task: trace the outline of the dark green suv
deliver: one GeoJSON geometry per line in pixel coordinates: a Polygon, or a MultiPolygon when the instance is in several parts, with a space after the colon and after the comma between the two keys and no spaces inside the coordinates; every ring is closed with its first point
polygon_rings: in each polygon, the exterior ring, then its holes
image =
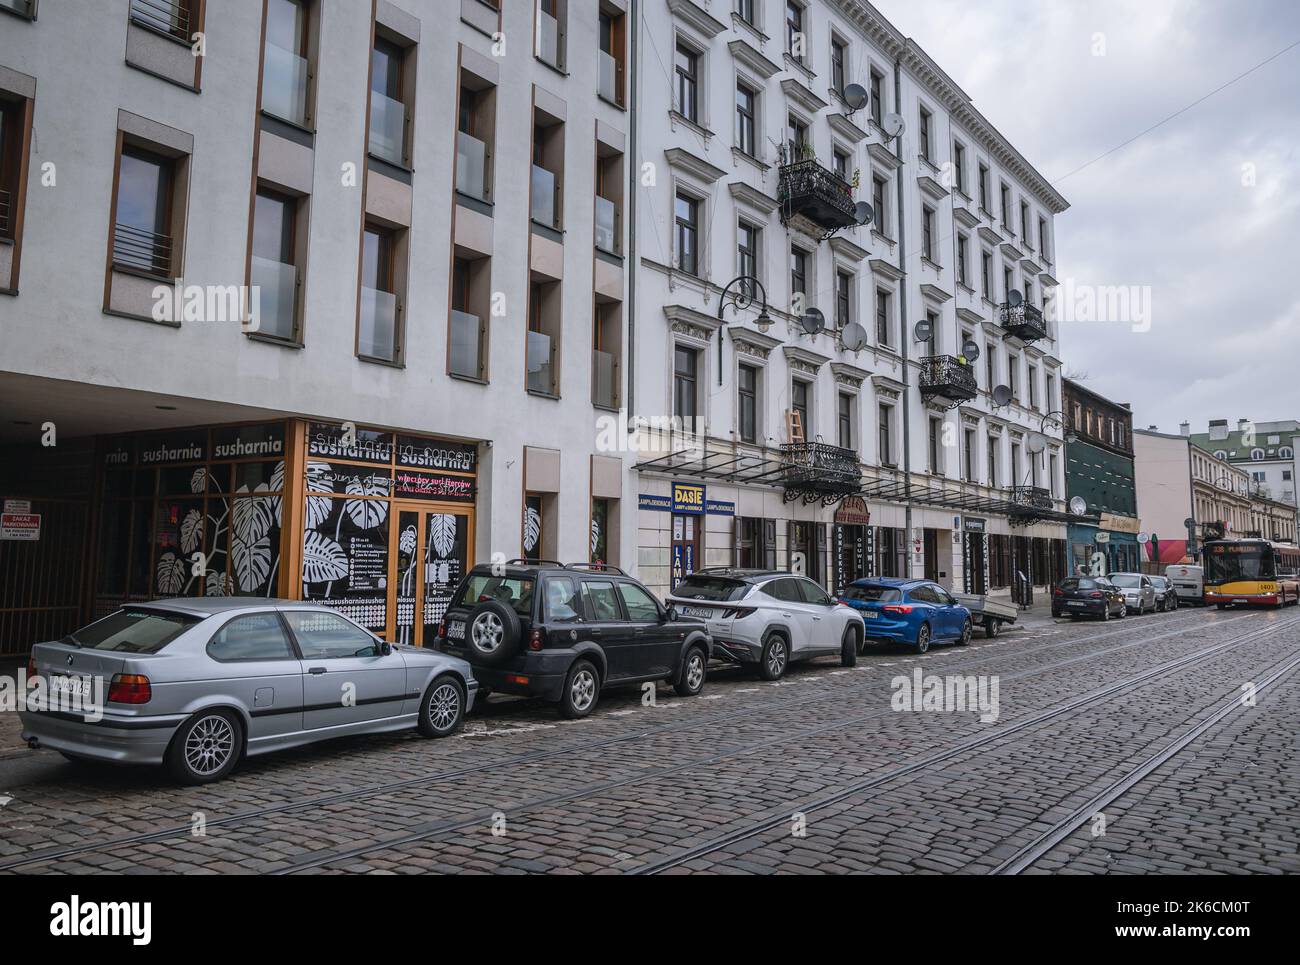
{"type": "Polygon", "coordinates": [[[489,691],[539,697],[559,704],[561,714],[568,718],[583,718],[594,709],[603,688],[655,681],[670,682],[680,696],[696,696],[703,689],[713,645],[703,621],[691,619],[664,605],[640,583],[614,567],[514,559],[503,565],[477,565],[461,580],[437,632],[440,650],[467,660],[480,687],[480,703],[489,691]]]}

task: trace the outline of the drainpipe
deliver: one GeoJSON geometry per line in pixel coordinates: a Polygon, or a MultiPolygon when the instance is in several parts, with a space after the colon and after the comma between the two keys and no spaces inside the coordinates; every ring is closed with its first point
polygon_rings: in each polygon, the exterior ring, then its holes
{"type": "MultiPolygon", "coordinates": [[[[907,244],[906,239],[904,191],[906,164],[900,133],[897,154],[901,162],[899,170],[896,195],[898,224],[899,268],[902,275],[900,286],[900,344],[902,363],[902,382],[904,386],[902,397],[904,495],[905,507],[904,575],[910,579],[912,563],[911,534],[913,523],[913,511],[911,497],[910,416],[910,391],[909,332],[907,328],[907,295],[908,283],[906,261],[907,244]]],[[[894,106],[901,117],[902,96],[901,87],[901,60],[896,55],[894,63],[894,106]]]]}
{"type": "Polygon", "coordinates": [[[627,318],[627,371],[626,408],[629,427],[635,412],[635,380],[637,243],[638,134],[639,0],[630,0],[628,13],[630,24],[629,49],[629,82],[628,105],[629,133],[627,209],[628,213],[627,292],[626,312],[627,318]]]}

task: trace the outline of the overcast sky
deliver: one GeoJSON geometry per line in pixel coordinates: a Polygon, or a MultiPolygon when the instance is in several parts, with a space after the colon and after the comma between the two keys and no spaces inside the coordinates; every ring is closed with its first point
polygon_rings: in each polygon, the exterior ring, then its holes
{"type": "Polygon", "coordinates": [[[969,95],[976,106],[1072,204],[1056,221],[1057,275],[1063,286],[1150,286],[1151,330],[1135,332],[1131,323],[1063,322],[1061,355],[1067,372],[1117,402],[1132,402],[1135,425],[1175,432],[1185,418],[1200,432],[1209,418],[1268,420],[1300,416],[1300,45],[1118,151],[1088,163],[1300,40],[1300,2],[1286,0],[873,0],[879,10],[925,49],[969,95]],[[1104,41],[1104,56],[1093,55],[1099,34],[1104,41]]]}

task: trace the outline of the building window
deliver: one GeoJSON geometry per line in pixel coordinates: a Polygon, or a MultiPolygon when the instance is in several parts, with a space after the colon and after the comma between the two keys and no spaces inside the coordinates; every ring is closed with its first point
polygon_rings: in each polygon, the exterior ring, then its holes
{"type": "Polygon", "coordinates": [[[396,254],[397,240],[395,232],[374,224],[367,224],[363,234],[361,290],[357,354],[364,358],[386,361],[397,361],[399,357],[399,304],[396,289],[396,254]]]}
{"type": "Polygon", "coordinates": [[[874,222],[877,230],[882,234],[887,234],[887,215],[885,203],[886,197],[886,181],[879,177],[872,177],[872,203],[874,215],[874,222]]]}
{"type": "Polygon", "coordinates": [[[942,450],[943,442],[943,419],[932,417],[929,420],[928,444],[929,472],[935,475],[941,475],[943,470],[942,450]]]}
{"type": "Polygon", "coordinates": [[[617,255],[621,250],[621,215],[623,156],[598,141],[597,147],[594,240],[595,246],[604,252],[617,255]]]}
{"type": "MultiPolygon", "coordinates": [[[[1027,379],[1028,401],[1031,408],[1038,408],[1037,391],[1037,376],[1038,372],[1037,367],[1032,364],[1028,366],[1027,375],[1027,379]]],[[[1114,443],[1114,424],[1112,419],[1111,430],[1112,428],[1112,437],[1111,442],[1114,443]]]]}
{"type": "Polygon", "coordinates": [[[884,78],[879,71],[872,69],[869,76],[869,98],[870,118],[877,126],[881,125],[883,116],[883,100],[882,93],[884,78]]]}
{"type": "Polygon", "coordinates": [[[854,277],[851,273],[839,269],[836,274],[835,309],[835,327],[841,331],[852,322],[852,296],[854,277]]]}
{"type": "Polygon", "coordinates": [[[1040,216],[1038,219],[1038,230],[1039,248],[1044,260],[1050,263],[1051,259],[1051,255],[1049,243],[1047,222],[1045,218],[1040,216]]]}
{"type": "Polygon", "coordinates": [[[746,364],[740,364],[738,372],[738,430],[741,441],[753,444],[757,442],[758,384],[759,373],[757,367],[746,364]]]}
{"type": "Polygon", "coordinates": [[[598,15],[598,93],[604,99],[620,106],[624,105],[624,15],[601,8],[598,15]]]}
{"type": "Polygon", "coordinates": [[[965,147],[959,142],[954,142],[953,147],[953,176],[956,189],[963,194],[965,194],[966,184],[964,175],[965,167],[965,147]]]}
{"type": "Polygon", "coordinates": [[[477,380],[486,380],[486,309],[490,303],[490,267],[488,258],[469,259],[457,256],[453,259],[451,310],[449,322],[449,344],[448,373],[477,380]]]}
{"type": "Polygon", "coordinates": [[[831,43],[831,82],[832,90],[842,95],[846,81],[846,68],[847,53],[846,44],[837,38],[833,37],[831,43]]]}
{"type": "Polygon", "coordinates": [[[262,186],[257,190],[254,203],[250,283],[258,295],[253,304],[251,330],[261,335],[296,342],[300,341],[297,319],[299,283],[297,248],[297,233],[298,199],[262,186]]]}
{"type": "Polygon", "coordinates": [[[746,23],[752,26],[755,26],[754,14],[755,0],[734,0],[734,12],[746,23]]]}
{"type": "Polygon", "coordinates": [[[994,436],[990,435],[988,439],[987,448],[988,478],[988,485],[995,488],[998,484],[998,438],[994,436]]]}
{"type": "Polygon", "coordinates": [[[677,111],[684,117],[695,124],[699,122],[698,108],[699,64],[699,55],[679,42],[676,47],[675,66],[677,111]]]}
{"type": "Polygon", "coordinates": [[[895,466],[892,443],[892,407],[887,405],[879,405],[878,410],[878,457],[882,465],[895,466]]]}
{"type": "Polygon", "coordinates": [[[969,241],[968,235],[959,232],[957,240],[957,280],[960,285],[968,288],[967,264],[969,241]]]}
{"type": "Polygon", "coordinates": [[[804,439],[808,439],[811,435],[813,428],[809,420],[811,387],[809,382],[798,379],[791,379],[791,410],[798,418],[798,424],[802,428],[804,439]]]}
{"type": "Polygon", "coordinates": [[[990,170],[988,166],[981,163],[978,168],[978,182],[979,205],[980,209],[986,212],[989,210],[988,205],[989,201],[988,196],[990,170]]]}
{"type": "Polygon", "coordinates": [[[890,294],[886,291],[877,288],[876,295],[876,335],[878,344],[882,347],[891,347],[890,326],[890,294]]]}
{"type": "Polygon", "coordinates": [[[756,155],[756,128],[755,124],[756,104],[756,92],[744,84],[738,82],[736,90],[736,146],[744,153],[752,157],[756,155]]]}
{"type": "Polygon", "coordinates": [[[593,331],[592,401],[594,405],[607,409],[617,409],[621,398],[621,387],[620,364],[622,353],[622,303],[614,300],[601,300],[596,303],[593,331]]]}
{"type": "MultiPolygon", "coordinates": [[[[190,39],[191,17],[191,0],[130,0],[130,19],[136,23],[188,43],[190,39]]],[[[16,4],[19,12],[26,10],[30,5],[23,0],[16,4]]],[[[13,1],[2,5],[14,7],[13,1]]]]}
{"type": "Polygon", "coordinates": [[[679,192],[676,197],[675,214],[676,269],[692,275],[698,275],[700,268],[698,258],[697,242],[699,227],[699,202],[694,199],[679,192]]]}
{"type": "Polygon", "coordinates": [[[856,443],[854,427],[854,413],[856,397],[849,393],[839,393],[838,398],[837,424],[838,434],[838,443],[841,448],[851,450],[856,450],[856,443]]]}
{"type": "Polygon", "coordinates": [[[490,162],[493,154],[495,135],[495,114],[496,88],[467,71],[461,70],[459,89],[455,167],[455,186],[458,193],[477,200],[489,201],[492,194],[492,175],[490,162]]]}
{"type": "Polygon", "coordinates": [[[1022,238],[1026,246],[1032,246],[1032,236],[1029,223],[1029,206],[1026,202],[1022,201],[1020,205],[1020,230],[1022,238]]]}
{"type": "Polygon", "coordinates": [[[1005,229],[1011,231],[1010,212],[1010,191],[1009,186],[1005,183],[1000,184],[1000,211],[1002,224],[1005,229]]]}
{"type": "Polygon", "coordinates": [[[934,209],[928,206],[923,206],[922,219],[922,248],[923,256],[930,262],[936,262],[936,254],[934,246],[934,230],[935,214],[934,209]]]}
{"type": "Polygon", "coordinates": [[[1008,376],[1007,384],[1011,390],[1012,398],[1018,401],[1019,396],[1018,387],[1018,376],[1019,360],[1017,356],[1010,354],[1008,356],[1007,370],[1008,376]]]}
{"type": "Polygon", "coordinates": [[[919,121],[918,130],[919,152],[920,157],[927,162],[931,161],[931,126],[932,116],[929,110],[922,105],[919,109],[919,121]]]}
{"type": "Polygon", "coordinates": [[[408,106],[405,102],[405,86],[403,79],[406,67],[406,50],[389,39],[376,38],[372,54],[369,143],[369,153],[396,166],[409,166],[408,149],[408,106]]]}
{"type": "Polygon", "coordinates": [[[851,173],[849,170],[850,158],[849,154],[836,148],[833,152],[833,167],[835,172],[841,179],[847,183],[851,180],[851,173]]]}
{"type": "MultiPolygon", "coordinates": [[[[757,279],[760,229],[752,224],[742,221],[738,225],[737,269],[740,277],[757,279]]],[[[744,292],[747,297],[751,297],[756,293],[750,289],[754,287],[749,281],[743,283],[744,292]]]]}
{"type": "Polygon", "coordinates": [[[810,152],[808,130],[808,125],[795,115],[789,114],[787,118],[787,149],[788,161],[792,163],[802,159],[805,154],[810,152]]]}
{"type": "Polygon", "coordinates": [[[809,306],[796,304],[796,295],[806,296],[807,288],[808,253],[797,247],[791,247],[790,275],[791,297],[792,308],[796,309],[795,314],[802,314],[809,306]]]}
{"type": "Polygon", "coordinates": [[[799,63],[803,63],[805,42],[804,35],[804,7],[792,0],[787,0],[786,7],[786,52],[799,63]]]}
{"type": "Polygon", "coordinates": [[[175,160],[138,147],[128,145],[122,147],[119,164],[113,255],[114,266],[144,272],[162,277],[170,277],[173,272],[172,204],[175,170],[175,160]]]}
{"type": "Polygon", "coordinates": [[[674,414],[689,432],[698,415],[697,394],[697,371],[699,354],[697,350],[679,345],[674,348],[674,414]]]}
{"type": "Polygon", "coordinates": [[[996,355],[991,345],[986,355],[986,370],[987,390],[991,393],[996,384],[996,355]]]}
{"type": "Polygon", "coordinates": [[[563,208],[562,191],[564,172],[564,121],[536,108],[533,112],[532,147],[532,166],[530,192],[530,214],[532,222],[557,231],[561,229],[563,208]]]}
{"type": "Polygon", "coordinates": [[[535,53],[538,58],[558,69],[563,70],[566,41],[566,0],[537,0],[536,46],[535,53]]]}
{"type": "Polygon", "coordinates": [[[610,500],[605,498],[592,498],[591,504],[590,553],[589,562],[594,565],[602,566],[610,562],[609,549],[610,500]]]}
{"type": "Polygon", "coordinates": [[[530,280],[528,327],[526,338],[526,390],[531,393],[548,397],[556,397],[559,393],[558,351],[562,328],[561,286],[559,281],[547,280],[534,275],[530,280]]]}
{"type": "Polygon", "coordinates": [[[976,459],[976,431],[972,428],[966,428],[963,432],[963,453],[965,469],[965,480],[972,483],[978,482],[976,459]]]}
{"type": "Polygon", "coordinates": [[[309,7],[303,0],[267,0],[261,104],[261,111],[302,127],[310,127],[310,79],[314,71],[309,59],[309,7]]]}
{"type": "Polygon", "coordinates": [[[993,295],[991,278],[992,266],[992,254],[986,250],[982,250],[981,255],[981,275],[982,295],[987,299],[993,301],[993,295]]]}

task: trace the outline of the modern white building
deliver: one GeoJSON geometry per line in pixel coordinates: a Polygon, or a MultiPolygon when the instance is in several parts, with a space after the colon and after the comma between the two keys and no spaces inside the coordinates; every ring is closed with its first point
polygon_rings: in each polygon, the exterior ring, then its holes
{"type": "Polygon", "coordinates": [[[637,461],[638,572],[659,591],[699,566],[799,567],[832,588],[868,574],[928,576],[958,590],[1005,590],[1018,570],[1039,585],[1065,574],[1064,464],[1057,331],[1041,310],[1057,283],[1053,222],[1068,204],[925,52],[860,0],[667,0],[646,3],[637,63],[637,166],[646,174],[637,197],[631,259],[636,275],[631,411],[652,424],[673,424],[676,435],[656,434],[637,461]],[[859,201],[874,207],[873,221],[859,226],[859,201]],[[803,324],[810,308],[820,310],[824,325],[803,324]],[[996,386],[1006,386],[1004,405],[993,401],[996,386]]]}
{"type": "Polygon", "coordinates": [[[624,0],[406,0],[348,3],[325,0],[118,0],[89,4],[8,0],[0,4],[0,489],[9,509],[39,518],[34,539],[0,539],[0,641],[16,652],[125,600],[193,593],[254,593],[319,599],[394,637],[426,639],[465,565],[494,557],[621,558],[620,544],[634,545],[636,514],[622,511],[623,457],[597,451],[597,418],[621,405],[624,278],[622,201],[627,143],[624,0]]]}

